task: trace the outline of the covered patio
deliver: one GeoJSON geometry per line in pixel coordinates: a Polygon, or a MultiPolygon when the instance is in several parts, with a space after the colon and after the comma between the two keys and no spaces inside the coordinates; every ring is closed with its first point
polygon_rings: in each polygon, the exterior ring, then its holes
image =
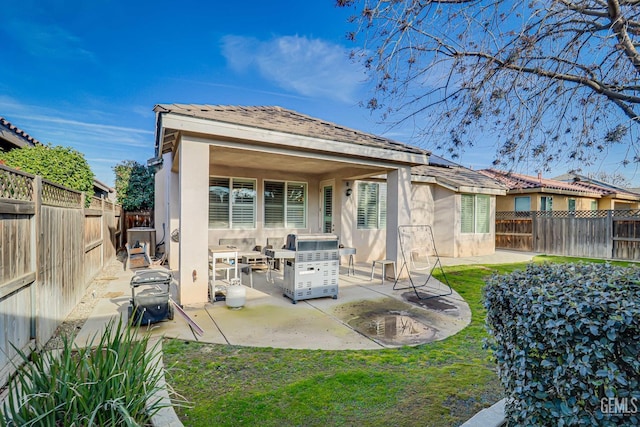
{"type": "Polygon", "coordinates": [[[208,301],[209,266],[207,249],[228,238],[247,239],[259,247],[284,245],[287,234],[330,233],[338,236],[341,245],[356,248],[356,261],[365,262],[378,259],[395,260],[399,266],[401,256],[396,231],[399,224],[411,224],[411,167],[428,164],[429,152],[382,138],[344,128],[277,107],[228,107],[179,105],[156,105],[157,120],[156,165],[160,165],[156,173],[155,227],[159,234],[164,230],[169,264],[179,282],[177,297],[182,306],[208,301]],[[358,210],[356,181],[363,179],[371,181],[376,203],[385,203],[384,219],[378,213],[358,210]],[[376,220],[375,226],[360,227],[360,221],[376,220]]]}

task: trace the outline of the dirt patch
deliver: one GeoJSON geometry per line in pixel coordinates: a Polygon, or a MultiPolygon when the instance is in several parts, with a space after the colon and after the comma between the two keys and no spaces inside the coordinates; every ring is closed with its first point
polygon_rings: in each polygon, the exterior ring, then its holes
{"type": "Polygon", "coordinates": [[[363,301],[350,303],[339,306],[334,309],[335,315],[361,334],[365,335],[376,341],[386,345],[396,346],[407,345],[414,345],[433,341],[436,337],[437,330],[434,325],[430,325],[428,319],[417,309],[406,303],[390,298],[386,298],[375,301],[363,301]]]}
{"type": "Polygon", "coordinates": [[[458,308],[452,303],[441,297],[433,297],[425,293],[418,292],[419,299],[415,292],[406,292],[401,296],[410,303],[429,309],[450,314],[457,315],[458,313],[458,308]]]}
{"type": "Polygon", "coordinates": [[[117,298],[122,296],[125,294],[122,292],[106,292],[108,293],[104,293],[103,296],[105,298],[117,298]]]}

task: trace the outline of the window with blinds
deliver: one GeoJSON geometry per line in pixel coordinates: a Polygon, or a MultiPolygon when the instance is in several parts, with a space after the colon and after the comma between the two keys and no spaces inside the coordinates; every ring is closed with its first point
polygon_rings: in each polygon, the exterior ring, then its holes
{"type": "Polygon", "coordinates": [[[476,202],[475,223],[476,227],[475,228],[476,233],[490,233],[490,197],[487,195],[476,195],[475,198],[476,202]]]}
{"type": "Polygon", "coordinates": [[[229,212],[230,208],[229,201],[229,190],[230,178],[210,178],[209,183],[209,228],[219,229],[230,227],[229,212]]]}
{"type": "Polygon", "coordinates": [[[473,195],[463,194],[461,197],[461,233],[490,233],[490,196],[486,195],[473,195]]]}
{"type": "Polygon", "coordinates": [[[209,181],[209,228],[216,229],[231,229],[255,228],[256,222],[256,181],[249,179],[212,177],[209,181]]]}
{"type": "Polygon", "coordinates": [[[286,221],[287,228],[306,228],[306,211],[305,207],[306,203],[306,184],[302,183],[287,183],[286,221]]]}
{"type": "Polygon", "coordinates": [[[256,184],[255,180],[234,178],[232,182],[233,185],[231,210],[232,216],[232,229],[253,229],[256,225],[256,184]]]}
{"type": "Polygon", "coordinates": [[[358,182],[357,229],[379,229],[386,228],[386,218],[387,214],[386,203],[386,183],[358,182]]]}
{"type": "Polygon", "coordinates": [[[266,228],[284,228],[285,182],[280,182],[264,181],[264,207],[265,211],[264,216],[264,223],[266,228]]]}
{"type": "Polygon", "coordinates": [[[264,181],[265,188],[264,192],[265,228],[306,228],[306,203],[307,183],[264,181]]]}
{"type": "Polygon", "coordinates": [[[475,215],[475,199],[473,195],[469,195],[463,194],[461,197],[461,233],[474,233],[475,215]]]}

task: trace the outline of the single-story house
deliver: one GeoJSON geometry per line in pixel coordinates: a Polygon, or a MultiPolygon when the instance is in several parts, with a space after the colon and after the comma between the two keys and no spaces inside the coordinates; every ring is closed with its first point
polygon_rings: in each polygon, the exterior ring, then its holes
{"type": "Polygon", "coordinates": [[[561,180],[544,178],[539,174],[535,177],[517,173],[490,169],[484,169],[479,172],[505,185],[508,189],[506,195],[498,197],[496,203],[498,212],[528,211],[574,211],[597,210],[626,209],[637,209],[640,202],[640,195],[630,191],[584,179],[561,180]]]}
{"type": "Polygon", "coordinates": [[[155,197],[155,223],[158,234],[166,228],[166,249],[170,268],[178,271],[180,304],[200,303],[207,300],[208,282],[208,247],[228,238],[252,238],[260,245],[284,243],[287,235],[293,233],[334,233],[342,245],[355,248],[358,263],[387,258],[401,264],[402,257],[397,231],[400,225],[428,225],[432,227],[439,256],[467,256],[493,253],[495,248],[495,196],[505,194],[504,187],[479,173],[431,155],[429,151],[311,117],[279,107],[256,107],[162,104],[156,106],[156,157],[147,163],[156,166],[155,197]]]}
{"type": "Polygon", "coordinates": [[[630,189],[623,188],[598,180],[580,174],[572,173],[567,173],[553,178],[554,180],[574,183],[583,187],[588,187],[596,189],[602,193],[602,197],[598,201],[598,210],[613,210],[636,209],[640,208],[640,194],[630,189]]]}

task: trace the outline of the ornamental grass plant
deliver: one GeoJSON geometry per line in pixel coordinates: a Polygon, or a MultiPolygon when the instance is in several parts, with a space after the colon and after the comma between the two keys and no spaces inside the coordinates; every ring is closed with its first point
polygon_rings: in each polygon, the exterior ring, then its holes
{"type": "Polygon", "coordinates": [[[35,352],[30,355],[18,351],[23,363],[10,383],[8,394],[3,404],[0,426],[133,426],[146,425],[152,415],[162,408],[160,400],[155,398],[163,373],[162,369],[153,363],[153,357],[160,342],[150,345],[148,333],[140,336],[137,328],[129,327],[121,321],[110,321],[95,346],[96,334],[87,347],[74,346],[72,337],[63,337],[63,346],[59,352],[35,352]]]}

